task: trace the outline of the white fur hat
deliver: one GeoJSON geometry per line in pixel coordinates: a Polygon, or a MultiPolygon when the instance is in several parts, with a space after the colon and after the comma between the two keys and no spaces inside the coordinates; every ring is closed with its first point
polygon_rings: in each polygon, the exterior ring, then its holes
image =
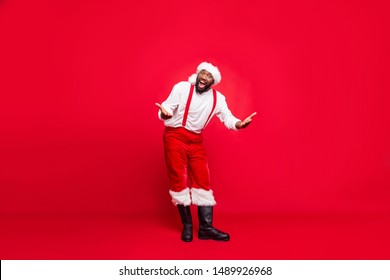
{"type": "Polygon", "coordinates": [[[214,81],[214,85],[218,84],[221,80],[221,76],[220,72],[218,68],[212,64],[207,62],[201,62],[197,68],[197,69],[196,73],[192,74],[188,79],[189,82],[194,85],[196,83],[196,79],[198,74],[201,70],[205,70],[212,74],[214,81]]]}

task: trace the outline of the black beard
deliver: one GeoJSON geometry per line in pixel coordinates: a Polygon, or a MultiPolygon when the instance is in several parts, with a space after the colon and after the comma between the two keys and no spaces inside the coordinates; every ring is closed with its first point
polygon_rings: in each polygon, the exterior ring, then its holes
{"type": "Polygon", "coordinates": [[[198,93],[202,93],[208,91],[210,89],[211,85],[208,86],[204,88],[200,89],[197,84],[196,86],[196,90],[198,93]]]}
{"type": "Polygon", "coordinates": [[[196,87],[195,85],[196,89],[196,90],[198,93],[202,93],[205,92],[209,90],[211,86],[211,84],[201,89],[200,87],[199,89],[199,80],[197,77],[196,82],[196,87]]]}

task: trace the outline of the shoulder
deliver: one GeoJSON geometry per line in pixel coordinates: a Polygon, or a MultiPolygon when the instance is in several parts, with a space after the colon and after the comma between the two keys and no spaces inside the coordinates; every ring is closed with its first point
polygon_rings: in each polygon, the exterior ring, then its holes
{"type": "Polygon", "coordinates": [[[189,82],[185,81],[181,81],[174,85],[174,88],[179,89],[188,90],[190,88],[191,84],[189,82]]]}
{"type": "Polygon", "coordinates": [[[216,91],[217,93],[217,99],[225,101],[226,99],[226,98],[223,94],[218,91],[216,91]]]}

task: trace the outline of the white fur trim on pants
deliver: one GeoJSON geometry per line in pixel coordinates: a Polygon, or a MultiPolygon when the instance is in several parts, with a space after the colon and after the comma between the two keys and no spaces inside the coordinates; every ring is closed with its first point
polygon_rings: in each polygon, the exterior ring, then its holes
{"type": "Polygon", "coordinates": [[[214,198],[213,191],[211,190],[207,191],[203,189],[192,188],[191,190],[192,202],[194,205],[203,206],[212,206],[216,205],[216,202],[214,198]]]}
{"type": "Polygon", "coordinates": [[[189,188],[187,188],[179,192],[176,192],[169,190],[169,192],[172,198],[172,202],[174,205],[178,205],[178,204],[186,206],[189,206],[191,203],[190,191],[189,188]]]}

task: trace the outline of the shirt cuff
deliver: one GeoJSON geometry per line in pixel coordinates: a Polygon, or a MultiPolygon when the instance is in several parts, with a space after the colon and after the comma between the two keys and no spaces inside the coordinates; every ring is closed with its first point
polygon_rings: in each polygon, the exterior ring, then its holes
{"type": "Polygon", "coordinates": [[[229,119],[229,124],[228,128],[229,128],[236,131],[240,129],[236,128],[236,123],[242,120],[239,119],[234,117],[232,117],[230,121],[229,119]]]}

